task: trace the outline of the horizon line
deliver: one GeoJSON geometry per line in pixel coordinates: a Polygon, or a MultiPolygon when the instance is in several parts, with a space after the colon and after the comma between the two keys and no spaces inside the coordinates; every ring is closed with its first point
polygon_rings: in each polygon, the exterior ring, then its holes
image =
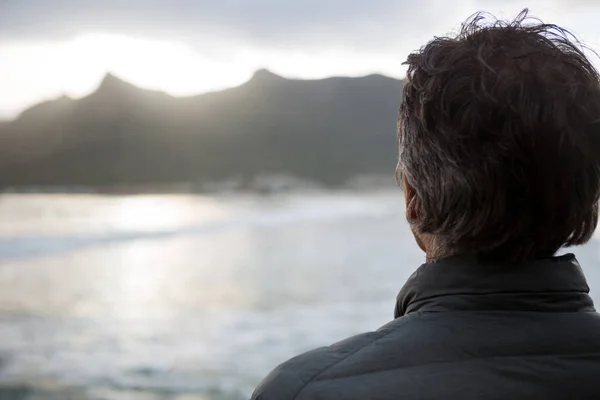
{"type": "Polygon", "coordinates": [[[175,99],[185,99],[224,91],[241,87],[257,79],[261,79],[261,76],[266,77],[270,76],[274,79],[281,79],[286,81],[307,82],[323,81],[333,79],[357,79],[373,77],[381,77],[389,79],[402,81],[405,77],[396,77],[377,72],[357,75],[333,75],[320,78],[305,78],[285,76],[274,72],[267,68],[259,68],[254,71],[247,80],[238,85],[226,86],[220,89],[210,90],[189,95],[184,95],[180,96],[169,94],[167,91],[149,87],[144,85],[137,85],[119,76],[119,74],[109,70],[98,80],[98,84],[88,93],[78,97],[74,97],[64,94],[42,100],[32,104],[24,108],[12,117],[0,115],[0,123],[10,123],[17,120],[26,112],[40,105],[65,99],[76,101],[89,97],[95,93],[110,81],[115,81],[142,91],[161,93],[175,99]]]}

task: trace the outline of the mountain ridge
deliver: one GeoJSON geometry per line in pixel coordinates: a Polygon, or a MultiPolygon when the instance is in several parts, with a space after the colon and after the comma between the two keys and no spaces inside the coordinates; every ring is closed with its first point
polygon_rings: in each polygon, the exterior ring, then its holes
{"type": "Polygon", "coordinates": [[[93,93],[78,99],[63,97],[37,104],[23,111],[15,120],[0,122],[0,186],[55,185],[98,185],[194,182],[201,184],[234,178],[249,179],[261,174],[282,173],[336,185],[360,174],[393,173],[396,149],[396,116],[403,85],[403,81],[377,74],[360,77],[335,77],[311,80],[287,79],[262,68],[241,85],[224,90],[177,98],[161,91],[140,88],[112,74],[107,74],[93,93]]]}
{"type": "Polygon", "coordinates": [[[374,73],[358,76],[332,76],[320,78],[304,79],[290,78],[277,74],[266,68],[262,68],[255,71],[249,79],[239,85],[217,90],[211,90],[190,95],[180,96],[174,96],[163,90],[151,89],[137,86],[127,80],[120,77],[112,72],[108,72],[100,79],[98,84],[95,89],[83,96],[76,98],[64,94],[32,104],[24,109],[13,118],[0,118],[0,124],[10,123],[14,121],[31,109],[34,109],[47,103],[54,103],[58,101],[78,101],[84,99],[93,95],[100,91],[104,91],[108,87],[113,88],[117,87],[134,89],[138,91],[160,94],[176,99],[189,99],[236,89],[255,81],[275,80],[293,82],[320,82],[334,80],[348,80],[369,78],[378,79],[384,79],[390,81],[402,81],[402,80],[378,73],[374,73]]]}

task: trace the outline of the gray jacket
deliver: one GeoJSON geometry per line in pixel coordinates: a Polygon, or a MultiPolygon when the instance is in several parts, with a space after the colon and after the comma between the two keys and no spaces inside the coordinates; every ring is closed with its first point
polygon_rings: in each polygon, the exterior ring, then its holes
{"type": "Polygon", "coordinates": [[[279,366],[261,383],[252,396],[253,400],[319,400],[504,399],[600,399],[600,316],[595,312],[585,278],[574,256],[570,254],[516,266],[485,264],[473,257],[457,256],[422,265],[410,278],[398,296],[394,320],[376,331],[355,336],[328,347],[320,348],[294,358],[279,366]]]}

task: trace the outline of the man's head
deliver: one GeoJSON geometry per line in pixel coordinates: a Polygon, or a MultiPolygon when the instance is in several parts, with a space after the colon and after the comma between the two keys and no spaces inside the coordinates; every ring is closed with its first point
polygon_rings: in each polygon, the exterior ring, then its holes
{"type": "Polygon", "coordinates": [[[495,21],[488,23],[479,15],[466,22],[458,36],[437,38],[407,58],[408,69],[399,121],[399,141],[400,153],[398,171],[404,184],[407,203],[407,217],[418,241],[431,258],[466,252],[499,260],[516,261],[551,256],[564,246],[583,244],[590,239],[597,224],[600,192],[600,82],[598,73],[571,34],[557,26],[528,21],[525,10],[512,22],[495,21]]]}

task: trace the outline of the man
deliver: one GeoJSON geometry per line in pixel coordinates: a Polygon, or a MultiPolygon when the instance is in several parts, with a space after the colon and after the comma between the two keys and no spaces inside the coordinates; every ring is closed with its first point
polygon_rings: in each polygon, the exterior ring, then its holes
{"type": "Polygon", "coordinates": [[[595,311],[584,276],[573,255],[556,256],[559,248],[587,243],[597,226],[600,189],[600,75],[565,29],[537,22],[529,23],[526,10],[513,22],[488,22],[478,16],[465,23],[458,37],[437,38],[407,58],[408,70],[400,113],[398,174],[404,186],[407,219],[427,261],[409,279],[398,295],[394,321],[381,328],[296,357],[277,368],[255,391],[253,400],[529,399],[600,399],[600,317],[595,311]]]}

